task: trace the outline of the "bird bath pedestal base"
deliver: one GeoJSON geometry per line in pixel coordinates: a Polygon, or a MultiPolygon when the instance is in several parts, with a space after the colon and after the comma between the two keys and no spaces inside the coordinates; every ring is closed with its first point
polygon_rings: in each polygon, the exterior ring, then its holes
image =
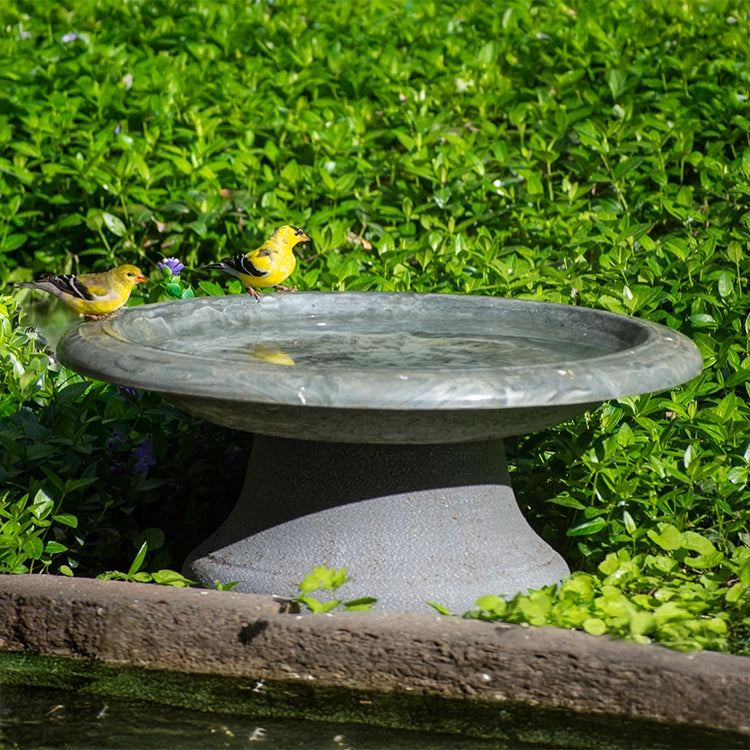
{"type": "Polygon", "coordinates": [[[63,363],[89,376],[158,393],[186,411],[216,423],[256,433],[243,494],[225,524],[190,556],[184,571],[205,585],[239,580],[238,591],[289,596],[314,565],[345,566],[352,577],[344,597],[376,596],[381,607],[404,610],[426,609],[428,599],[459,613],[471,609],[478,595],[507,594],[561,580],[569,571],[562,559],[531,530],[519,511],[509,484],[502,439],[556,425],[607,399],[664,389],[697,376],[703,364],[697,349],[687,338],[656,324],[595,310],[522,300],[452,295],[310,292],[297,294],[200,298],[132,308],[106,320],[81,324],[59,341],[58,354],[63,363]]]}
{"type": "Polygon", "coordinates": [[[256,435],[241,498],[221,528],[189,556],[183,573],[204,583],[240,581],[235,590],[288,595],[314,566],[346,567],[352,579],[341,593],[348,599],[374,595],[383,608],[412,611],[424,610],[432,600],[462,614],[482,594],[494,593],[508,595],[559,580],[570,573],[563,559],[532,530],[518,508],[508,477],[502,439],[456,444],[418,445],[378,445],[314,442],[256,435]]]}

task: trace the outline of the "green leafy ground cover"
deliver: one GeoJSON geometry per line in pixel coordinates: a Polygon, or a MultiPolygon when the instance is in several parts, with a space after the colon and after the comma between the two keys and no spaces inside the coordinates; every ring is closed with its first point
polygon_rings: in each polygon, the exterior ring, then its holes
{"type": "MultiPolygon", "coordinates": [[[[607,309],[665,323],[694,339],[705,357],[701,377],[669,392],[613,401],[577,420],[509,444],[514,484],[529,520],[577,571],[570,582],[506,602],[490,591],[469,616],[572,627],[683,648],[705,647],[747,654],[750,631],[750,434],[747,265],[750,252],[750,8],[741,0],[614,0],[467,2],[315,2],[71,0],[65,4],[7,0],[0,5],[0,280],[5,285],[47,272],[85,272],[133,261],[150,274],[151,284],[133,294],[131,304],[196,294],[238,293],[238,284],[196,272],[196,266],[253,246],[283,222],[301,225],[315,240],[290,281],[301,289],[453,292],[537,299],[607,309]],[[155,267],[164,257],[178,257],[187,267],[176,277],[155,267]]],[[[0,569],[95,575],[114,569],[175,583],[168,573],[236,498],[251,437],[198,422],[150,395],[86,381],[56,364],[16,307],[30,298],[7,288],[0,300],[0,498],[0,569]]]]}

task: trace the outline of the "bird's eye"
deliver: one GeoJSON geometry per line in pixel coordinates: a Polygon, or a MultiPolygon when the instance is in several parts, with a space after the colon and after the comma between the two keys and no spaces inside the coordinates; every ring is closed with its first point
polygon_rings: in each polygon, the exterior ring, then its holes
{"type": "Polygon", "coordinates": [[[130,277],[134,277],[136,274],[132,272],[127,272],[127,275],[130,277]]]}

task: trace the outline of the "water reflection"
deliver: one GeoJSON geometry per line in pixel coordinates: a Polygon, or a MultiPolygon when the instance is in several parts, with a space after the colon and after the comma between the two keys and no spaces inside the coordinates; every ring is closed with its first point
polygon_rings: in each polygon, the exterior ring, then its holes
{"type": "Polygon", "coordinates": [[[175,335],[166,342],[156,338],[141,344],[206,359],[237,363],[246,362],[249,354],[255,361],[312,367],[323,367],[327,370],[345,369],[438,371],[493,370],[504,367],[519,367],[575,361],[598,357],[611,352],[599,346],[550,337],[544,338],[498,333],[490,333],[406,330],[360,330],[349,328],[321,328],[276,321],[272,324],[264,323],[256,324],[249,330],[231,330],[194,331],[188,336],[175,335]]]}
{"type": "Polygon", "coordinates": [[[281,349],[275,346],[268,346],[258,342],[240,348],[240,351],[245,350],[252,359],[273,364],[288,366],[293,366],[296,364],[294,359],[281,349]]]}
{"type": "Polygon", "coordinates": [[[123,748],[145,750],[176,750],[224,748],[299,748],[303,750],[491,750],[512,747],[496,740],[483,740],[458,736],[382,728],[364,725],[217,714],[170,707],[143,701],[110,698],[52,689],[3,685],[0,709],[0,746],[29,750],[39,750],[60,748],[86,750],[123,748]]]}

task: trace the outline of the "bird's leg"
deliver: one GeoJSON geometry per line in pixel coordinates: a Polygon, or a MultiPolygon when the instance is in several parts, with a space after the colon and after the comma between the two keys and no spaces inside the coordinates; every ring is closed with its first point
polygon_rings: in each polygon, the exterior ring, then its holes
{"type": "Polygon", "coordinates": [[[297,286],[293,286],[289,287],[289,286],[276,285],[275,289],[279,292],[291,292],[298,291],[298,287],[297,286]]]}
{"type": "Polygon", "coordinates": [[[261,297],[260,293],[253,287],[249,285],[246,285],[246,289],[247,293],[251,294],[257,301],[260,301],[260,297],[261,297]]]}
{"type": "Polygon", "coordinates": [[[100,314],[84,314],[83,317],[86,320],[101,320],[109,317],[113,317],[120,314],[123,310],[119,309],[110,313],[100,314]]]}

